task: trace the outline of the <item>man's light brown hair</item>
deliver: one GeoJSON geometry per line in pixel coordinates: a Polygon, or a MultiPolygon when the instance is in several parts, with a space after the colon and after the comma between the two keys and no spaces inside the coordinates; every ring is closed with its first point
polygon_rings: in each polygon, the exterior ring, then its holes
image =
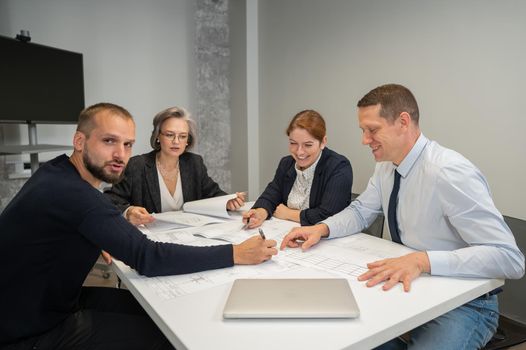
{"type": "Polygon", "coordinates": [[[419,109],[415,97],[409,89],[401,85],[395,84],[387,84],[375,88],[369,92],[358,102],[357,107],[363,107],[374,106],[379,104],[381,105],[380,116],[387,119],[390,123],[394,122],[402,112],[407,112],[410,116],[413,122],[417,125],[419,124],[419,109]]]}
{"type": "Polygon", "coordinates": [[[133,120],[132,115],[124,108],[120,106],[110,103],[98,103],[84,109],[80,114],[78,120],[77,128],[76,130],[80,132],[89,137],[91,132],[96,126],[94,116],[101,112],[106,111],[113,115],[117,115],[123,118],[133,120]]]}

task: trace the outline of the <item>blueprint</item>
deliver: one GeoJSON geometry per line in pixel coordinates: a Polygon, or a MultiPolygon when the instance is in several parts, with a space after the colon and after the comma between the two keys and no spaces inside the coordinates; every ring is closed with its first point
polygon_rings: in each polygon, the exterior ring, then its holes
{"type": "MultiPolygon", "coordinates": [[[[237,265],[227,268],[180,275],[157,277],[150,278],[138,275],[133,278],[137,287],[152,288],[162,298],[166,300],[193,293],[227,283],[239,278],[253,278],[293,270],[299,266],[290,261],[278,261],[273,259],[258,265],[237,265]]],[[[226,239],[231,239],[234,243],[242,241],[257,233],[257,230],[243,230],[242,222],[229,222],[224,224],[217,224],[212,226],[185,228],[164,232],[152,232],[144,230],[150,239],[155,241],[198,246],[224,244],[226,239]],[[206,238],[201,235],[204,231],[210,236],[220,235],[220,240],[206,238]]],[[[270,220],[266,223],[266,233],[269,237],[282,236],[288,232],[287,228],[293,226],[288,222],[275,223],[270,220]]]]}
{"type": "MultiPolygon", "coordinates": [[[[228,268],[189,274],[149,278],[142,276],[137,276],[133,278],[138,287],[152,288],[162,298],[167,300],[188,294],[194,293],[223,284],[231,282],[239,278],[257,278],[275,275],[279,273],[292,271],[301,266],[314,268],[333,274],[353,279],[367,271],[367,263],[408,253],[412,250],[402,246],[394,248],[392,242],[362,234],[356,234],[342,238],[323,240],[305,252],[298,248],[286,248],[268,261],[258,265],[238,265],[228,268]]],[[[237,244],[257,233],[257,229],[249,230],[244,230],[241,221],[230,222],[200,227],[184,228],[167,232],[145,232],[152,240],[156,241],[198,246],[224,244],[226,240],[231,243],[237,244]]],[[[278,248],[282,239],[298,223],[276,219],[266,220],[262,227],[267,238],[276,240],[278,248]]]]}
{"type": "Polygon", "coordinates": [[[287,248],[279,253],[275,259],[290,262],[298,265],[310,267],[341,275],[348,278],[355,278],[367,271],[367,264],[379,260],[399,256],[411,252],[409,248],[401,246],[394,250],[391,242],[379,238],[375,238],[361,233],[346,237],[321,241],[307,251],[303,251],[299,248],[287,248]]]}
{"type": "Polygon", "coordinates": [[[149,278],[142,276],[138,276],[134,281],[137,287],[141,285],[147,288],[151,288],[163,299],[168,300],[188,294],[194,293],[223,284],[229,283],[239,278],[255,278],[267,276],[276,273],[292,270],[298,266],[292,263],[269,260],[259,265],[236,265],[230,268],[206,271],[190,274],[149,278]]]}

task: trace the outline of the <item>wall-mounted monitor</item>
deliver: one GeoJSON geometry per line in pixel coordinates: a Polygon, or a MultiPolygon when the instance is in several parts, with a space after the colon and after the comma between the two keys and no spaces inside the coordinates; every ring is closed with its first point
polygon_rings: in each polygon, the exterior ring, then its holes
{"type": "Polygon", "coordinates": [[[84,107],[83,58],[82,54],[28,42],[23,42],[8,37],[0,36],[0,122],[33,123],[76,123],[80,112],[84,107]]]}

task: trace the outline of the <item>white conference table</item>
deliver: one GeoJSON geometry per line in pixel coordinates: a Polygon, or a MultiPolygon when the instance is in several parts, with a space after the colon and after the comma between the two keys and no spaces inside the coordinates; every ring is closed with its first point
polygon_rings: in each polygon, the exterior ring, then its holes
{"type": "MultiPolygon", "coordinates": [[[[124,283],[172,344],[178,349],[302,349],[369,349],[381,344],[504,284],[501,279],[470,279],[439,277],[425,275],[415,280],[409,293],[404,293],[400,284],[389,291],[383,291],[380,286],[369,288],[352,276],[348,280],[361,312],[360,317],[355,319],[258,319],[226,320],[222,319],[222,312],[231,287],[232,281],[196,292],[168,299],[162,298],[153,286],[144,283],[144,278],[120,261],[114,261],[113,268],[124,283]]],[[[319,243],[317,247],[332,241],[343,243],[358,236],[371,250],[388,251],[394,256],[402,255],[408,252],[407,248],[389,241],[364,234],[359,234],[319,243]]],[[[261,268],[265,275],[258,278],[341,277],[337,275],[311,267],[304,266],[284,272],[266,272],[264,263],[261,268]]]]}

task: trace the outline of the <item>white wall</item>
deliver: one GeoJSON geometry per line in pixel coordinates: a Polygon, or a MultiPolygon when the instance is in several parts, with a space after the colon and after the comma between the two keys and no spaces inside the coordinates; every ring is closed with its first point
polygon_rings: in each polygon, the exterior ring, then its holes
{"type": "MultiPolygon", "coordinates": [[[[194,92],[195,70],[193,59],[194,37],[194,2],[182,0],[88,0],[0,0],[0,35],[13,37],[23,29],[30,31],[32,42],[83,53],[84,57],[85,96],[86,106],[102,101],[117,103],[128,109],[135,118],[137,126],[136,143],[134,154],[143,153],[150,150],[149,141],[153,116],[162,109],[176,105],[194,110],[195,96],[194,92]]],[[[71,145],[74,126],[38,125],[38,142],[71,145]]],[[[27,143],[27,128],[12,126],[4,126],[6,143],[27,143]]],[[[40,159],[48,159],[56,154],[41,154],[40,159]]]]}
{"type": "Polygon", "coordinates": [[[408,86],[419,101],[422,131],[445,146],[461,152],[481,169],[490,183],[496,204],[503,214],[526,219],[526,179],[526,122],[523,105],[526,76],[526,1],[497,1],[374,0],[368,1],[354,0],[265,0],[259,2],[260,44],[260,140],[261,190],[272,177],[280,157],[287,153],[287,141],[284,130],[292,116],[301,109],[312,108],[319,110],[327,119],[329,146],[350,158],[355,173],[354,192],[362,192],[374,168],[374,162],[369,149],[361,145],[361,132],[358,127],[355,107],[358,100],[371,89],[381,84],[395,82],[408,86]]]}

